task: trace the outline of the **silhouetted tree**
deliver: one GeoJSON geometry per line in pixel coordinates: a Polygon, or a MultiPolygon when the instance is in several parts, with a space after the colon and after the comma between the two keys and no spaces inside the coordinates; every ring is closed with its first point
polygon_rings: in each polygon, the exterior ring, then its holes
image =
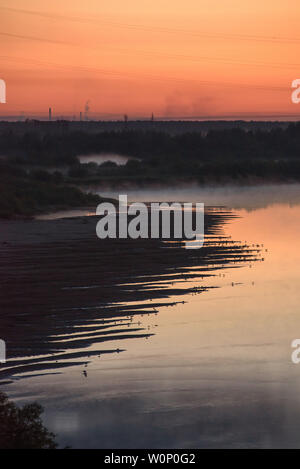
{"type": "Polygon", "coordinates": [[[37,403],[29,404],[22,407],[18,407],[13,403],[8,401],[7,397],[4,393],[0,392],[0,449],[57,449],[57,444],[55,441],[55,435],[47,430],[43,424],[40,417],[43,412],[43,408],[37,403]]]}

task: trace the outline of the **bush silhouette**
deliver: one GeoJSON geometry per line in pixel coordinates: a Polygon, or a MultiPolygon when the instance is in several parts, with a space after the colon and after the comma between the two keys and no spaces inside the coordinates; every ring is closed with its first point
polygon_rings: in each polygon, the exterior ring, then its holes
{"type": "Polygon", "coordinates": [[[44,426],[40,417],[43,412],[43,408],[37,403],[29,404],[19,408],[15,404],[10,402],[5,394],[0,391],[0,449],[56,449],[57,445],[55,441],[55,435],[47,430],[44,426]]]}

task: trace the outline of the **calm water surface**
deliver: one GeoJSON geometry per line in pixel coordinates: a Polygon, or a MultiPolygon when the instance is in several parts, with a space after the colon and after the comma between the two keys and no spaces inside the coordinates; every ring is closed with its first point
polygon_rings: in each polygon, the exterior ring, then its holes
{"type": "MultiPolygon", "coordinates": [[[[224,232],[235,240],[260,246],[260,262],[245,264],[239,268],[219,269],[214,277],[188,281],[193,286],[218,286],[199,295],[188,295],[183,298],[187,303],[171,307],[160,307],[158,314],[141,317],[142,326],[154,334],[148,339],[122,340],[123,353],[92,358],[87,368],[73,367],[52,374],[21,376],[3,389],[19,404],[37,399],[45,408],[44,421],[49,428],[56,433],[60,444],[88,448],[145,448],[261,447],[300,447],[300,366],[291,362],[291,340],[300,337],[300,300],[299,277],[300,253],[300,187],[295,185],[289,195],[281,187],[271,189],[258,198],[254,190],[243,194],[245,204],[236,196],[227,197],[227,205],[232,206],[240,217],[230,222],[224,232]]],[[[227,195],[221,191],[212,202],[223,205],[227,195]]],[[[177,200],[186,200],[185,194],[178,193],[177,200]]],[[[120,347],[117,341],[109,344],[108,348],[120,347]]],[[[174,194],[166,194],[166,199],[174,201],[174,194]]],[[[194,201],[206,202],[204,193],[201,199],[195,197],[194,201]]],[[[151,200],[148,193],[139,200],[151,200]]],[[[207,193],[207,199],[211,204],[211,194],[207,193]]]]}

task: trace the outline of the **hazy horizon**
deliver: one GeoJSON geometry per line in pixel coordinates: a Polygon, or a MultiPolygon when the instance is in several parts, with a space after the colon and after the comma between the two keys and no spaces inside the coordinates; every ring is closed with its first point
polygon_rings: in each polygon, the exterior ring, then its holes
{"type": "Polygon", "coordinates": [[[257,0],[239,2],[235,0],[206,2],[191,0],[188,9],[183,10],[182,2],[166,0],[157,3],[144,0],[132,0],[125,3],[119,0],[101,4],[95,0],[80,1],[54,0],[50,4],[27,0],[16,0],[12,3],[4,2],[0,5],[2,53],[1,60],[1,77],[7,84],[7,104],[1,105],[0,117],[25,115],[47,117],[50,106],[54,116],[78,116],[81,111],[84,119],[109,118],[126,114],[131,118],[154,115],[169,119],[179,118],[218,119],[225,117],[230,119],[270,117],[280,119],[296,119],[299,113],[297,106],[291,102],[291,84],[298,76],[299,65],[294,61],[298,54],[300,38],[298,31],[300,7],[296,0],[261,2],[257,0]]]}

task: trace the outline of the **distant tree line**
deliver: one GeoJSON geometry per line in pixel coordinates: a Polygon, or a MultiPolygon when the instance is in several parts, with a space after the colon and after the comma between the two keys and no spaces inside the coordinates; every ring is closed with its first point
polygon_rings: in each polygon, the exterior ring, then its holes
{"type": "Polygon", "coordinates": [[[172,160],[189,159],[206,162],[211,160],[274,159],[300,158],[300,123],[289,124],[286,129],[274,128],[268,131],[246,131],[240,128],[235,128],[223,130],[211,130],[205,136],[198,132],[175,135],[156,131],[134,131],[89,133],[82,131],[71,131],[59,134],[41,134],[38,130],[19,135],[11,131],[5,131],[0,134],[0,155],[8,155],[20,161],[29,162],[50,163],[60,165],[74,163],[78,155],[82,154],[101,153],[106,152],[119,153],[143,159],[155,159],[167,158],[172,160]]]}
{"type": "Polygon", "coordinates": [[[201,184],[250,183],[300,181],[300,123],[294,123],[285,128],[272,128],[267,131],[248,131],[238,128],[210,131],[204,136],[198,132],[173,135],[164,132],[136,130],[92,133],[80,131],[67,131],[59,134],[43,133],[36,130],[22,134],[4,130],[0,135],[0,216],[29,215],[46,210],[97,204],[101,199],[97,196],[82,192],[79,187],[95,184],[110,184],[117,188],[124,182],[130,182],[140,185],[155,183],[178,183],[192,180],[201,184]],[[126,165],[120,167],[110,161],[99,166],[95,163],[81,164],[77,156],[95,153],[115,153],[136,158],[129,159],[126,165]]]}

